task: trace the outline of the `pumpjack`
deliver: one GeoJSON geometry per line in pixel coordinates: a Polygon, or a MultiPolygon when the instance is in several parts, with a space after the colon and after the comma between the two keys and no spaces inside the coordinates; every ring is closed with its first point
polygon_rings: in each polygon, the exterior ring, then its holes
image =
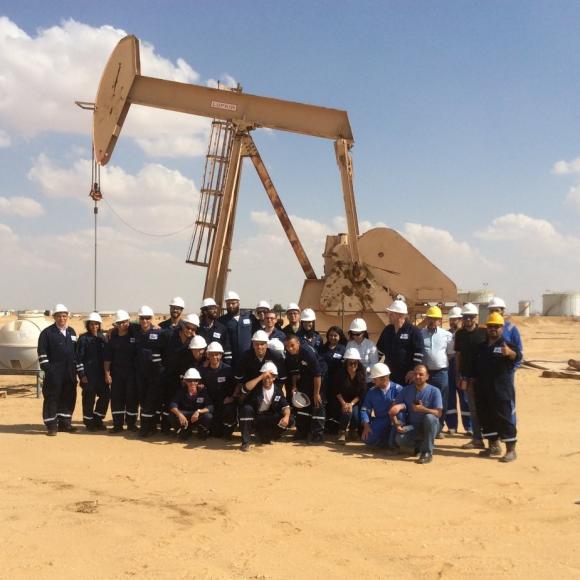
{"type": "Polygon", "coordinates": [[[381,329],[388,320],[384,308],[399,296],[404,296],[411,312],[421,310],[429,303],[457,302],[457,288],[449,278],[395,230],[378,226],[360,235],[353,184],[353,163],[351,154],[354,138],[346,111],[243,93],[240,88],[227,90],[165,80],[141,75],[139,41],[134,35],[123,37],[114,49],[101,76],[93,112],[93,148],[96,162],[102,166],[109,162],[131,104],[141,105],[211,118],[212,125],[197,218],[186,261],[207,269],[203,295],[222,303],[226,287],[243,159],[249,158],[256,170],[305,275],[299,306],[313,308],[317,313],[318,326],[323,329],[332,324],[346,325],[355,317],[364,317],[372,335],[381,329]],[[324,252],[324,274],[318,278],[301,243],[250,133],[257,128],[267,128],[332,140],[340,174],[348,233],[327,236],[324,252]]]}

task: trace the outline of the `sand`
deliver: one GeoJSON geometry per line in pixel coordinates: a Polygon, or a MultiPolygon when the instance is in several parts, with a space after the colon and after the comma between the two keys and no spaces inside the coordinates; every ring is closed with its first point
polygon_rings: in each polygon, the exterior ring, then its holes
{"type": "MultiPolygon", "coordinates": [[[[179,443],[156,438],[143,441],[128,435],[118,437],[84,432],[47,438],[41,423],[41,399],[36,399],[31,378],[0,377],[0,388],[7,388],[8,396],[0,399],[0,484],[2,492],[0,527],[1,578],[335,578],[373,577],[426,578],[580,578],[580,482],[580,440],[579,435],[580,381],[542,378],[540,369],[523,369],[518,372],[519,459],[508,465],[459,449],[467,439],[461,434],[438,442],[433,464],[422,466],[408,458],[368,452],[359,442],[341,448],[331,441],[318,448],[283,442],[241,453],[237,439],[228,445],[218,441],[179,443]]],[[[562,369],[569,358],[580,358],[580,323],[568,319],[519,319],[528,358],[555,361],[562,369]]],[[[80,400],[74,415],[80,425],[80,400]]]]}

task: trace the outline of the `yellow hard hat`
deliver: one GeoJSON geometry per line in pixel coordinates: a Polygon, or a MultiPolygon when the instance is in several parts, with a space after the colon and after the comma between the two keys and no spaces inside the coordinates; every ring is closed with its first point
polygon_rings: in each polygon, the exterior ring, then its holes
{"type": "Polygon", "coordinates": [[[426,315],[426,317],[442,319],[442,313],[441,309],[437,306],[432,306],[427,310],[426,315]]]}
{"type": "Polygon", "coordinates": [[[497,312],[493,312],[489,314],[489,315],[486,322],[486,325],[504,325],[504,319],[502,315],[497,312]]]}

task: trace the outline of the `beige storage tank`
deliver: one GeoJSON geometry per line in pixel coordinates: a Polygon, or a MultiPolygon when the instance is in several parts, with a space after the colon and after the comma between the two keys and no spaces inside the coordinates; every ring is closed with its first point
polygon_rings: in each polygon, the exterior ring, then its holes
{"type": "Polygon", "coordinates": [[[543,309],[542,311],[544,316],[580,316],[580,292],[551,292],[543,294],[543,309]]]}
{"type": "Polygon", "coordinates": [[[38,338],[42,330],[51,325],[53,321],[48,321],[41,312],[25,312],[18,315],[18,319],[4,324],[0,329],[0,369],[39,370],[37,351],[38,338]]]}

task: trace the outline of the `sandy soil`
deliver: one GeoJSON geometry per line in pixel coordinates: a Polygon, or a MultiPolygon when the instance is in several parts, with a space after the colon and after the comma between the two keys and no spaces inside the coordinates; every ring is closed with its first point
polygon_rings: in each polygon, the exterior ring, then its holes
{"type": "MultiPolygon", "coordinates": [[[[240,454],[239,441],[180,444],[157,438],[148,441],[83,432],[46,438],[41,423],[41,401],[35,398],[30,378],[0,377],[0,388],[7,388],[8,396],[0,399],[0,528],[1,578],[280,578],[367,577],[434,578],[580,578],[580,492],[580,444],[578,423],[580,380],[541,379],[541,371],[523,369],[518,373],[519,459],[508,466],[459,449],[466,439],[460,435],[438,442],[434,463],[422,467],[410,459],[369,453],[357,442],[341,448],[330,442],[318,448],[286,442],[240,454]]],[[[550,360],[562,365],[569,357],[580,358],[580,322],[538,318],[518,321],[524,337],[527,358],[550,360]]],[[[80,422],[79,404],[74,417],[80,422]]]]}

